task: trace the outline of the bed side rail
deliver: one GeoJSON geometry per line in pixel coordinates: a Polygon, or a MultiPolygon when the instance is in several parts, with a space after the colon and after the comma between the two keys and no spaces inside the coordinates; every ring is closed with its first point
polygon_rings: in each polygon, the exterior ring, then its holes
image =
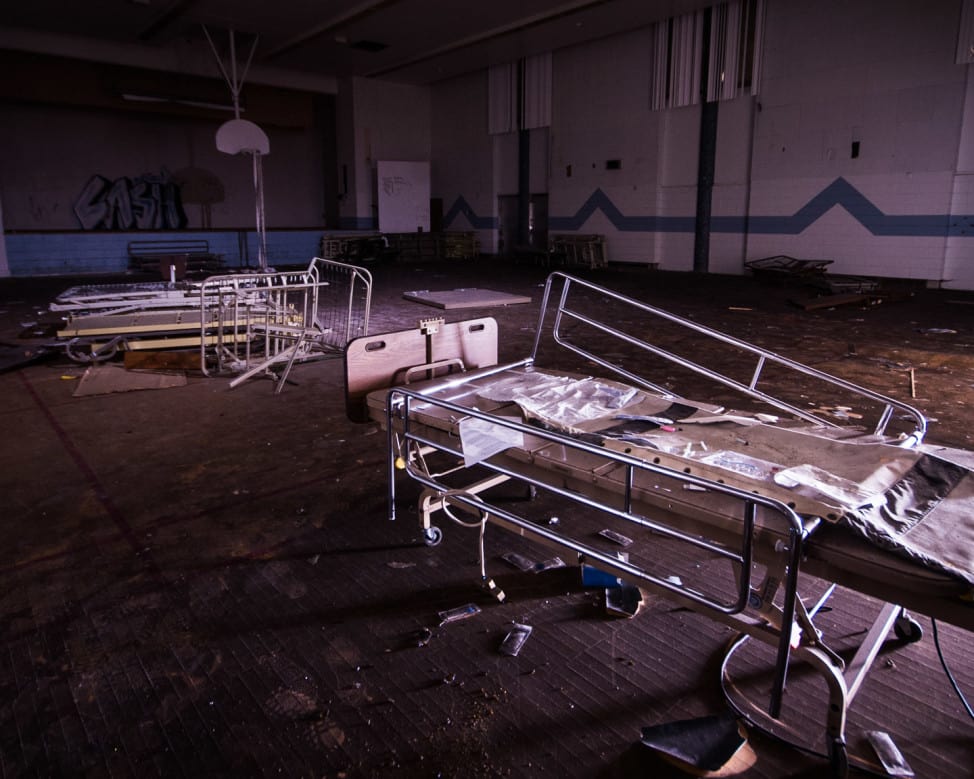
{"type": "Polygon", "coordinates": [[[368,335],[373,281],[371,273],[365,268],[338,261],[314,257],[307,271],[314,280],[318,295],[317,304],[313,314],[320,335],[319,342],[323,348],[341,354],[352,339],[368,335]]]}
{"type": "Polygon", "coordinates": [[[603,352],[605,335],[644,353],[653,355],[732,389],[751,399],[818,425],[843,427],[821,409],[803,407],[762,387],[767,385],[767,368],[774,367],[793,387],[801,387],[805,397],[819,391],[825,400],[839,395],[866,404],[876,417],[872,430],[874,435],[885,436],[894,418],[902,429],[898,435],[903,446],[915,446],[921,442],[926,432],[927,421],[921,412],[912,406],[719,331],[589,282],[560,272],[549,274],[544,291],[531,360],[537,359],[545,332],[557,344],[640,386],[672,396],[672,390],[597,354],[583,342],[585,338],[599,334],[603,352]],[[725,346],[736,355],[737,364],[746,366],[742,376],[736,379],[725,370],[710,367],[648,340],[647,334],[662,326],[679,333],[681,337],[692,336],[725,346]],[[744,358],[751,359],[749,376],[744,358]]]}
{"type": "MultiPolygon", "coordinates": [[[[802,521],[792,509],[781,502],[691,474],[675,470],[569,436],[457,404],[407,387],[390,389],[386,401],[388,448],[388,493],[390,519],[395,519],[397,473],[404,468],[410,478],[476,514],[480,513],[509,530],[567,550],[619,572],[633,582],[663,590],[722,616],[740,615],[748,606],[753,587],[756,520],[761,507],[763,522],[778,522],[777,531],[788,540],[775,549],[783,558],[783,601],[780,624],[790,627],[795,622],[798,581],[804,532],[802,521]],[[534,476],[498,457],[479,461],[478,466],[650,530],[732,562],[739,571],[736,595],[732,602],[722,602],[679,583],[608,556],[603,552],[556,529],[545,527],[494,504],[487,504],[480,494],[452,487],[425,466],[427,454],[437,452],[463,461],[462,442],[450,436],[449,441],[429,436],[423,424],[413,421],[413,405],[428,413],[432,406],[456,420],[475,419],[513,431],[531,439],[541,439],[556,444],[577,455],[597,457],[607,468],[620,466],[625,470],[623,495],[615,506],[602,502],[567,484],[557,477],[547,480],[534,476]],[[641,477],[654,474],[694,489],[711,491],[733,499],[740,508],[739,547],[735,549],[698,535],[685,533],[638,512],[633,492],[641,477]]],[[[790,650],[791,630],[786,627],[773,637],[777,648],[776,677],[769,710],[778,717],[790,650]]]]}
{"type": "Polygon", "coordinates": [[[317,298],[316,281],[307,270],[264,273],[232,274],[208,277],[202,284],[199,304],[201,337],[200,342],[202,368],[205,375],[244,372],[281,353],[301,339],[307,326],[312,322],[317,298]]]}
{"type": "Polygon", "coordinates": [[[371,275],[366,269],[314,257],[307,269],[299,271],[265,272],[212,276],[201,283],[199,296],[201,360],[204,374],[234,372],[242,374],[232,382],[233,386],[276,363],[287,362],[289,368],[293,362],[330,352],[340,354],[352,338],[367,334],[372,284],[371,275]]]}

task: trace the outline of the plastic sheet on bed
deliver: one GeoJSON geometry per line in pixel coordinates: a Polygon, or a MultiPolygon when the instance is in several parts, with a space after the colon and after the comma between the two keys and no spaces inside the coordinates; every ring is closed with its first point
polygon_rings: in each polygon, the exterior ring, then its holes
{"type": "MultiPolygon", "coordinates": [[[[459,431],[465,467],[469,467],[511,447],[524,447],[524,434],[508,427],[477,417],[466,417],[459,422],[459,431]]],[[[521,421],[516,418],[511,421],[521,421]]]]}
{"type": "Polygon", "coordinates": [[[843,522],[877,545],[959,577],[974,586],[974,491],[974,474],[963,466],[928,455],[921,455],[912,467],[901,478],[874,501],[844,514],[843,522]]]}
{"type": "Polygon", "coordinates": [[[523,372],[498,380],[478,393],[487,399],[500,402],[515,402],[528,416],[543,420],[546,424],[569,430],[577,430],[580,424],[616,414],[621,410],[639,402],[643,394],[634,387],[590,378],[576,378],[552,375],[539,372],[523,372]]]}

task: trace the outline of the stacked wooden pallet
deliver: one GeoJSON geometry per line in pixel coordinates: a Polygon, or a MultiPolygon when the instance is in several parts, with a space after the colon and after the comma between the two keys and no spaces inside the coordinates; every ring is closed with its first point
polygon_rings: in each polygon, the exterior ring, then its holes
{"type": "Polygon", "coordinates": [[[402,261],[429,261],[441,259],[442,255],[442,242],[439,235],[426,232],[413,232],[409,233],[387,233],[383,235],[388,242],[389,249],[396,254],[397,258],[402,261]]]}
{"type": "Polygon", "coordinates": [[[554,234],[549,237],[549,259],[554,264],[569,267],[604,268],[608,265],[605,237],[597,234],[554,234]]]}
{"type": "Polygon", "coordinates": [[[456,231],[442,233],[442,251],[444,259],[456,259],[463,260],[476,259],[480,253],[480,244],[475,232],[463,232],[456,231]]]}

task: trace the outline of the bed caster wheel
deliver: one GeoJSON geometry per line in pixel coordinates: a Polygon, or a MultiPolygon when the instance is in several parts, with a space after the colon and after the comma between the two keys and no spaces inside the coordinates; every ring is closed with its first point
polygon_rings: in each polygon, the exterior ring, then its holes
{"type": "Polygon", "coordinates": [[[423,534],[424,540],[427,546],[437,546],[442,540],[443,535],[442,531],[439,527],[431,526],[423,530],[423,534]]]}
{"type": "Polygon", "coordinates": [[[907,643],[914,643],[922,639],[923,631],[922,627],[918,621],[906,614],[901,614],[895,621],[893,626],[896,637],[901,640],[907,643]]]}

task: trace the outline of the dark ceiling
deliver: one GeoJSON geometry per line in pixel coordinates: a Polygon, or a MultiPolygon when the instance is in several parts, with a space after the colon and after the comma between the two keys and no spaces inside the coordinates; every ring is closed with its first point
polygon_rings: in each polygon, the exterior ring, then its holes
{"type": "Polygon", "coordinates": [[[713,0],[402,0],[362,0],[353,3],[322,0],[6,0],[0,8],[0,49],[12,49],[201,74],[216,67],[207,32],[227,64],[231,37],[241,69],[256,41],[249,77],[269,83],[294,81],[295,85],[332,92],[339,78],[347,76],[373,77],[413,84],[426,84],[496,64],[629,30],[713,4],[713,0]]]}

